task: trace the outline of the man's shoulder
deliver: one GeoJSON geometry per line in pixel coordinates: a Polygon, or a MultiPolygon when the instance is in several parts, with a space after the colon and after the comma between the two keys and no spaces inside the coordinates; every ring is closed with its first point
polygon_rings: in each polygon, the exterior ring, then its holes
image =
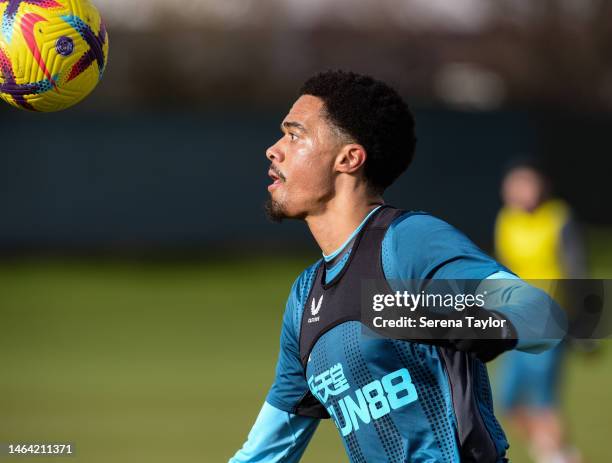
{"type": "Polygon", "coordinates": [[[447,222],[424,211],[406,211],[392,222],[388,230],[385,239],[390,240],[397,238],[414,240],[429,237],[433,234],[457,234],[462,235],[460,231],[447,222]]]}
{"type": "Polygon", "coordinates": [[[319,259],[318,261],[308,267],[297,277],[292,286],[291,295],[294,295],[303,303],[307,297],[314,280],[316,274],[319,267],[322,263],[323,259],[319,259]]]}
{"type": "Polygon", "coordinates": [[[317,270],[322,261],[322,258],[305,269],[295,280],[292,286],[287,302],[285,317],[286,322],[290,322],[290,324],[295,333],[299,333],[300,327],[300,323],[304,305],[312,287],[317,270]]]}
{"type": "Polygon", "coordinates": [[[424,212],[407,212],[396,219],[388,229],[382,245],[382,253],[383,269],[387,278],[394,279],[426,279],[431,278],[435,275],[456,278],[478,278],[483,275],[494,273],[497,264],[479,248],[464,234],[452,225],[441,219],[424,212]],[[444,272],[440,273],[444,267],[444,272]]]}
{"type": "Polygon", "coordinates": [[[438,247],[436,243],[453,241],[461,234],[457,229],[443,220],[423,211],[407,211],[392,222],[385,235],[382,245],[383,260],[385,269],[395,266],[394,261],[409,263],[412,271],[417,271],[416,275],[420,274],[417,270],[426,265],[438,247]]]}

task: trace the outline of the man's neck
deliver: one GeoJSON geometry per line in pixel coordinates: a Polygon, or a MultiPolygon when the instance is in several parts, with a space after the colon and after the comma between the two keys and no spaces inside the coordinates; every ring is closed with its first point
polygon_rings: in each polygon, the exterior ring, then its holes
{"type": "Polygon", "coordinates": [[[327,255],[331,254],[341,246],[361,223],[366,216],[370,212],[376,207],[384,203],[381,197],[373,197],[358,201],[344,201],[340,198],[336,198],[327,203],[322,211],[317,214],[310,215],[305,219],[313,236],[324,254],[327,255]]]}

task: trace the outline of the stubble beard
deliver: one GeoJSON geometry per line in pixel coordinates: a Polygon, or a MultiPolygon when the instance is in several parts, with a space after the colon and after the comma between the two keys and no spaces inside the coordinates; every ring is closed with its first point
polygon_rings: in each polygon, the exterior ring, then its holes
{"type": "Polygon", "coordinates": [[[284,219],[289,218],[286,212],[284,204],[271,198],[270,198],[265,202],[264,209],[266,215],[269,220],[275,223],[281,223],[284,219]]]}

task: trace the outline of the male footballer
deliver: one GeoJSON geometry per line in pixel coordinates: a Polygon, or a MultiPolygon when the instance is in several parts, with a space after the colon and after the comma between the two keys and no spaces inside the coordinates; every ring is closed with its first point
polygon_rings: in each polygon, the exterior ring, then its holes
{"type": "Polygon", "coordinates": [[[404,211],[385,205],[382,193],[406,170],[413,158],[416,142],[413,116],[402,98],[385,83],[352,72],[330,71],[311,77],[301,89],[300,95],[281,124],[282,136],[266,153],[271,165],[267,213],[272,220],[297,219],[305,221],[324,256],[300,275],[291,289],[283,320],[280,351],[275,380],[244,446],[230,459],[230,463],[253,462],[298,462],[322,418],[333,418],[351,462],[506,462],[507,440],[493,412],[486,362],[509,349],[537,352],[553,347],[561,336],[554,332],[545,338],[535,336],[560,310],[543,292],[528,285],[484,253],[450,224],[425,213],[404,211]],[[433,279],[512,280],[512,285],[485,308],[502,324],[493,340],[445,339],[438,343],[401,340],[369,335],[360,320],[360,283],[366,279],[382,279],[395,289],[407,281],[433,279]]]}

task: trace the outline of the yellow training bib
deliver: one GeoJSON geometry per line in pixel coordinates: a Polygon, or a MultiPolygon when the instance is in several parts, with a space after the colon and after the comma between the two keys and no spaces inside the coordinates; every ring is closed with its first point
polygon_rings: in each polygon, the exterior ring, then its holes
{"type": "Polygon", "coordinates": [[[531,213],[521,210],[504,207],[498,214],[495,233],[496,249],[498,260],[522,278],[527,279],[553,279],[564,278],[565,274],[560,251],[562,240],[562,231],[569,219],[569,209],[563,201],[557,200],[548,200],[531,213]]]}

